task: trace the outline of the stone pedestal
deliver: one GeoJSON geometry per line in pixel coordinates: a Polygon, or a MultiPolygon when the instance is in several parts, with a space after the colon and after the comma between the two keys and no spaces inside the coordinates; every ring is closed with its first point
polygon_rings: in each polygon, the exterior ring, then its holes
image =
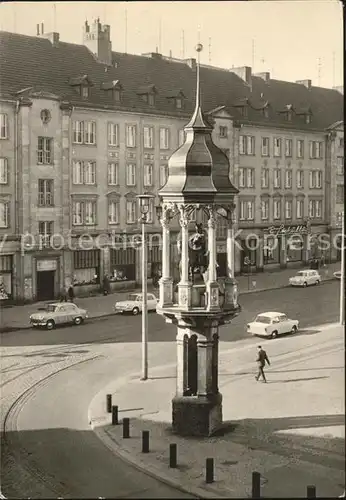
{"type": "Polygon", "coordinates": [[[211,436],[221,429],[222,425],[222,395],[219,393],[206,396],[175,396],[172,401],[172,431],[182,436],[193,436],[206,437],[211,436]]]}
{"type": "Polygon", "coordinates": [[[171,306],[173,303],[173,282],[171,278],[166,278],[162,277],[159,281],[159,287],[160,307],[164,307],[171,306]]]}

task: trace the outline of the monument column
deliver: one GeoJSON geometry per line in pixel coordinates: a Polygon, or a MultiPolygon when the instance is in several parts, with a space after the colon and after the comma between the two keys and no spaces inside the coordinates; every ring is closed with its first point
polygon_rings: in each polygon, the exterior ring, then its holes
{"type": "Polygon", "coordinates": [[[170,220],[168,207],[165,205],[163,209],[161,221],[162,229],[162,276],[159,281],[160,293],[160,306],[163,307],[172,305],[173,301],[173,281],[170,275],[170,233],[169,224],[170,220]]]}
{"type": "Polygon", "coordinates": [[[178,326],[177,329],[176,343],[177,345],[177,371],[176,392],[176,396],[179,397],[184,396],[187,391],[188,387],[188,336],[186,333],[186,328],[178,326]]]}
{"type": "Polygon", "coordinates": [[[206,284],[207,298],[207,310],[219,310],[219,286],[217,282],[216,261],[216,226],[215,209],[212,207],[208,207],[209,216],[208,221],[208,251],[209,255],[208,272],[208,279],[206,284]]]}
{"type": "Polygon", "coordinates": [[[189,257],[188,226],[188,222],[189,222],[187,210],[185,205],[180,205],[179,210],[180,214],[179,221],[181,228],[181,278],[178,284],[178,300],[179,306],[185,309],[189,309],[191,305],[191,284],[189,280],[189,257]]]}

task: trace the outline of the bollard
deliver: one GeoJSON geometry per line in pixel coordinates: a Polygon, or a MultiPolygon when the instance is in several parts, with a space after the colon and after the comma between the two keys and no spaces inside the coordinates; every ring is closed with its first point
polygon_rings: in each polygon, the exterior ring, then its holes
{"type": "Polygon", "coordinates": [[[107,413],[111,413],[112,411],[112,396],[111,394],[107,394],[107,403],[106,401],[107,409],[107,413]]]}
{"type": "Polygon", "coordinates": [[[315,499],[316,497],[316,487],[314,485],[311,485],[307,486],[307,498],[310,499],[315,499]]]}
{"type": "Polygon", "coordinates": [[[142,453],[149,453],[149,431],[142,431],[142,453]]]}
{"type": "Polygon", "coordinates": [[[119,423],[118,420],[118,406],[112,406],[112,425],[117,425],[119,423]]]}
{"type": "Polygon", "coordinates": [[[260,498],[260,491],[261,487],[260,482],[261,475],[257,472],[253,472],[252,475],[252,498],[260,498]]]}
{"type": "Polygon", "coordinates": [[[130,419],[128,418],[123,418],[123,438],[129,438],[130,436],[130,419]]]}
{"type": "Polygon", "coordinates": [[[170,444],[169,451],[169,467],[172,468],[176,468],[177,466],[177,445],[175,444],[170,444]]]}
{"type": "Polygon", "coordinates": [[[206,461],[206,483],[209,484],[214,482],[214,459],[212,458],[207,458],[206,461]]]}

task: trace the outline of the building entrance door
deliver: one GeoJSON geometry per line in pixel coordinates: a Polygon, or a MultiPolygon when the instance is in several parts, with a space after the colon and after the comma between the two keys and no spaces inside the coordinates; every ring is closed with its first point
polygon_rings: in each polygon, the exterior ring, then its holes
{"type": "Polygon", "coordinates": [[[37,300],[50,300],[54,299],[54,291],[55,275],[55,271],[37,271],[37,300]]]}

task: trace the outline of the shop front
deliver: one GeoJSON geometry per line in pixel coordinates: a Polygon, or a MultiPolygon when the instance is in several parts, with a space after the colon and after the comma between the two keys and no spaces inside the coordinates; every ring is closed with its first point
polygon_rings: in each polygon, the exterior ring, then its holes
{"type": "Polygon", "coordinates": [[[55,258],[43,258],[33,259],[36,261],[36,298],[38,301],[53,300],[57,296],[59,291],[58,260],[55,258]]]}
{"type": "Polygon", "coordinates": [[[75,295],[87,295],[100,289],[100,271],[101,273],[100,264],[100,250],[96,249],[89,250],[77,250],[73,251],[73,284],[75,295]]]}
{"type": "Polygon", "coordinates": [[[296,267],[303,264],[306,260],[306,254],[309,243],[308,227],[305,225],[283,225],[269,227],[264,230],[263,241],[263,261],[264,269],[269,269],[277,267],[285,268],[286,267],[296,267]]]}
{"type": "Polygon", "coordinates": [[[122,288],[127,288],[133,286],[136,280],[136,264],[138,251],[140,250],[131,247],[127,248],[110,248],[110,274],[109,279],[111,290],[114,290],[122,288]]]}
{"type": "Polygon", "coordinates": [[[0,258],[0,304],[3,304],[13,299],[13,255],[1,255],[0,258]]]}

